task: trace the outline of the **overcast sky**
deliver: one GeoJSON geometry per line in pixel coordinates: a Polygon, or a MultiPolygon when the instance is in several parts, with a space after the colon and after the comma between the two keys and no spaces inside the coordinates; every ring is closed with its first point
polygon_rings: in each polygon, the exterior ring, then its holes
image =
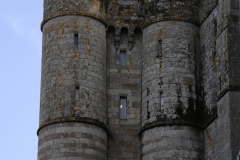
{"type": "Polygon", "coordinates": [[[0,66],[0,132],[0,160],[37,160],[37,143],[38,139],[36,133],[38,128],[39,116],[40,85],[41,65],[41,37],[40,24],[42,20],[43,10],[43,0],[0,0],[0,66]]]}

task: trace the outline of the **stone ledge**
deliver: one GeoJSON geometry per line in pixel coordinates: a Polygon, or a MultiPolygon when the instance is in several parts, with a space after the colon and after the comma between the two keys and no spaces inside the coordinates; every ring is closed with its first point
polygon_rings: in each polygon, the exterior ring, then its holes
{"type": "Polygon", "coordinates": [[[83,123],[92,124],[102,128],[107,132],[108,135],[109,133],[109,131],[106,125],[98,120],[97,119],[93,119],[85,117],[64,117],[60,118],[56,118],[45,121],[42,123],[37,131],[37,135],[38,135],[41,129],[49,125],[59,123],[70,122],[74,122],[78,123],[82,122],[83,123]]]}
{"type": "Polygon", "coordinates": [[[204,125],[198,124],[196,123],[183,120],[167,120],[166,118],[166,121],[156,122],[149,123],[142,127],[139,133],[139,137],[141,137],[142,133],[148,130],[156,127],[171,126],[175,125],[182,126],[188,126],[198,128],[203,130],[204,129],[214,121],[217,117],[217,115],[213,116],[215,117],[212,117],[210,121],[204,125]]]}
{"type": "Polygon", "coordinates": [[[235,85],[230,85],[228,86],[218,94],[217,99],[218,102],[226,93],[231,91],[236,92],[240,92],[240,87],[235,85]]]}
{"type": "Polygon", "coordinates": [[[104,25],[107,25],[107,22],[105,18],[102,18],[104,17],[99,15],[99,14],[89,12],[81,11],[59,11],[61,12],[56,12],[44,18],[40,26],[41,26],[41,30],[42,32],[43,25],[50,20],[57,17],[66,16],[74,15],[77,16],[84,16],[93,18],[100,21],[104,23],[104,25]]]}

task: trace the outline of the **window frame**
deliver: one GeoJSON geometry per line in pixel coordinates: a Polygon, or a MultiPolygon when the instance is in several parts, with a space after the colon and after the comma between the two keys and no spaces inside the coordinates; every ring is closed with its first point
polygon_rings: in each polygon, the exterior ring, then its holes
{"type": "Polygon", "coordinates": [[[79,96],[80,90],[79,86],[76,86],[75,89],[75,100],[78,101],[79,101],[79,96]]]}
{"type": "Polygon", "coordinates": [[[127,118],[127,96],[120,96],[119,105],[119,119],[126,120],[127,118]],[[125,100],[125,102],[122,102],[122,100],[125,100]],[[125,107],[124,105],[125,103],[125,107]]]}
{"type": "Polygon", "coordinates": [[[79,41],[78,40],[78,36],[79,38],[78,33],[74,33],[74,49],[77,50],[78,48],[79,41]]]}
{"type": "Polygon", "coordinates": [[[128,61],[127,50],[125,50],[123,49],[119,51],[119,64],[120,66],[127,66],[127,61],[128,61]],[[125,61],[122,55],[125,54],[125,61]],[[123,62],[125,62],[123,63],[123,62]],[[123,61],[124,60],[124,61],[123,61]]]}

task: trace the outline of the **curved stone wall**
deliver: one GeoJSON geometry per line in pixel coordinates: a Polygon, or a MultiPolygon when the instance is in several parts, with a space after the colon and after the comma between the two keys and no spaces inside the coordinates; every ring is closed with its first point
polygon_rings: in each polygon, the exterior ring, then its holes
{"type": "Polygon", "coordinates": [[[69,122],[71,123],[58,123],[47,126],[40,130],[39,134],[38,151],[38,160],[55,159],[53,160],[63,159],[68,160],[72,159],[76,159],[93,160],[91,159],[106,160],[107,158],[107,135],[105,130],[100,127],[93,125],[82,123],[75,123],[69,122]]]}
{"type": "Polygon", "coordinates": [[[44,18],[42,24],[43,25],[49,20],[56,17],[70,15],[79,15],[91,17],[98,19],[104,22],[107,20],[105,20],[106,16],[106,12],[104,0],[86,0],[88,1],[82,0],[60,0],[62,1],[56,0],[44,0],[44,18]]]}
{"type": "Polygon", "coordinates": [[[152,159],[187,159],[191,160],[198,159],[202,150],[202,135],[199,129],[196,129],[195,126],[199,127],[199,123],[198,120],[201,120],[201,112],[197,112],[197,109],[199,109],[198,102],[197,83],[198,79],[197,70],[199,64],[198,53],[199,30],[198,27],[190,23],[178,21],[166,21],[152,24],[144,28],[143,35],[143,50],[142,83],[142,107],[141,124],[142,128],[141,132],[142,136],[142,148],[143,160],[152,159]],[[196,119],[196,113],[200,114],[200,119],[196,119]]]}
{"type": "MultiPolygon", "coordinates": [[[[190,113],[188,112],[196,110],[197,104],[196,83],[196,69],[198,65],[196,57],[197,53],[197,46],[199,39],[198,35],[199,31],[198,27],[189,23],[177,21],[168,21],[164,22],[155,23],[146,27],[143,32],[143,44],[144,52],[143,50],[142,83],[142,127],[152,123],[161,121],[165,122],[168,119],[173,119],[180,118],[180,115],[190,113]],[[162,44],[162,56],[158,58],[159,44],[160,40],[162,44]],[[161,100],[160,94],[162,94],[162,103],[161,100]]],[[[191,124],[191,119],[189,121],[191,124]]]]}
{"type": "Polygon", "coordinates": [[[144,0],[143,8],[144,12],[144,17],[145,19],[144,26],[146,26],[156,22],[163,21],[174,21],[172,20],[184,21],[199,24],[199,0],[150,0],[144,0]]]}
{"type": "Polygon", "coordinates": [[[165,127],[155,127],[157,128],[150,129],[143,133],[142,138],[142,160],[158,159],[171,160],[183,159],[186,160],[199,160],[204,155],[201,155],[203,147],[203,143],[202,140],[203,134],[201,130],[190,127],[184,126],[167,126],[165,127]]]}
{"type": "Polygon", "coordinates": [[[106,37],[105,27],[101,22],[89,17],[79,16],[66,16],[62,17],[58,17],[47,22],[43,27],[43,45],[42,68],[41,95],[40,120],[40,127],[50,123],[65,121],[76,121],[84,119],[84,121],[97,121],[101,124],[106,124],[106,37]],[[74,49],[74,34],[78,34],[78,49],[74,49]],[[78,95],[76,95],[76,88],[79,88],[78,95]]]}

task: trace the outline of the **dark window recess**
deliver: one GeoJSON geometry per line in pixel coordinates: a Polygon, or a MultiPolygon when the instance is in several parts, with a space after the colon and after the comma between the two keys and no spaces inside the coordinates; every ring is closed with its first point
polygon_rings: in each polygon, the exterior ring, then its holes
{"type": "Polygon", "coordinates": [[[122,97],[121,95],[120,100],[120,119],[127,119],[127,97],[122,97]]]}
{"type": "Polygon", "coordinates": [[[78,34],[74,34],[74,49],[78,49],[78,34]]]}
{"type": "Polygon", "coordinates": [[[75,93],[75,100],[79,100],[79,86],[76,86],[75,93]]]}
{"type": "Polygon", "coordinates": [[[160,106],[162,110],[163,108],[163,92],[160,92],[160,106]]]}
{"type": "Polygon", "coordinates": [[[147,88],[147,96],[149,96],[150,92],[149,88],[147,88]]]}
{"type": "Polygon", "coordinates": [[[202,52],[205,53],[205,45],[202,45],[202,52]]]}
{"type": "Polygon", "coordinates": [[[147,101],[147,119],[151,118],[150,117],[149,105],[149,101],[147,101]]]}
{"type": "Polygon", "coordinates": [[[157,58],[163,57],[162,56],[162,40],[159,40],[158,45],[158,53],[157,58]]]}
{"type": "Polygon", "coordinates": [[[120,65],[122,66],[126,66],[127,64],[127,52],[125,51],[120,51],[120,65]]]}
{"type": "Polygon", "coordinates": [[[214,35],[216,38],[217,34],[217,20],[216,19],[213,21],[214,25],[214,35]]]}
{"type": "Polygon", "coordinates": [[[213,59],[215,59],[216,55],[217,42],[216,37],[217,39],[217,20],[215,19],[213,20],[214,28],[214,42],[213,55],[213,59]]]}

